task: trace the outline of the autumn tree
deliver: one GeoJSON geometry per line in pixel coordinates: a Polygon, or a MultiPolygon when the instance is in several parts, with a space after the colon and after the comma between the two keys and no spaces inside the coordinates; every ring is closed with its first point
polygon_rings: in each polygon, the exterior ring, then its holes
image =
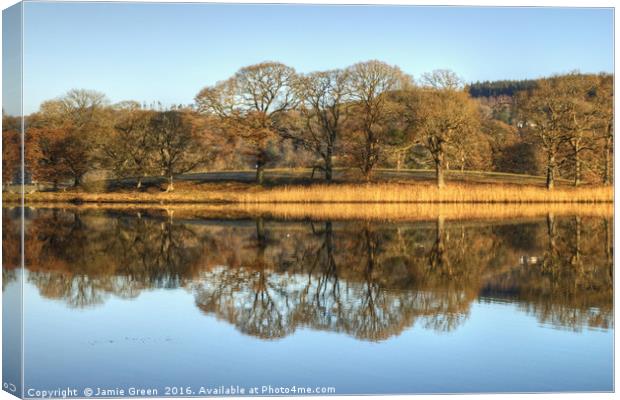
{"type": "MultiPolygon", "coordinates": [[[[48,145],[62,137],[62,144],[59,150],[62,154],[56,154],[54,158],[60,157],[57,161],[61,166],[62,174],[68,170],[74,186],[79,186],[85,174],[96,166],[92,157],[99,141],[106,137],[109,132],[109,117],[106,97],[101,93],[94,91],[79,89],[73,89],[63,96],[57,99],[44,102],[41,106],[38,125],[32,125],[36,129],[43,129],[36,132],[39,137],[44,134],[45,129],[50,131],[50,140],[44,147],[51,149],[48,145]]],[[[42,164],[46,164],[50,161],[43,160],[42,164]]]]}
{"type": "Polygon", "coordinates": [[[564,128],[563,113],[565,104],[562,98],[557,95],[559,82],[556,78],[540,79],[536,88],[518,94],[517,100],[520,116],[519,124],[526,135],[531,135],[537,142],[544,153],[545,161],[546,185],[549,190],[554,189],[561,148],[567,138],[566,132],[564,128]]]}
{"type": "Polygon", "coordinates": [[[154,164],[168,180],[167,192],[174,189],[173,180],[175,176],[192,170],[205,162],[209,155],[207,149],[203,148],[189,119],[188,111],[170,110],[156,113],[150,120],[150,125],[149,129],[152,136],[152,144],[154,151],[154,164]]]}
{"type": "Polygon", "coordinates": [[[429,152],[432,158],[435,170],[437,187],[441,188],[445,186],[444,170],[446,169],[446,157],[451,152],[455,154],[464,168],[465,164],[470,152],[476,151],[475,147],[471,142],[479,127],[479,116],[476,104],[463,89],[461,80],[453,72],[445,70],[439,70],[428,74],[424,74],[421,79],[421,87],[411,91],[405,99],[408,118],[409,118],[410,142],[418,143],[429,152]]]}
{"type": "Polygon", "coordinates": [[[614,80],[613,75],[605,74],[598,75],[598,82],[594,99],[595,105],[595,110],[594,133],[596,138],[601,144],[603,152],[603,157],[602,180],[605,185],[609,185],[612,183],[613,167],[614,128],[614,117],[613,113],[614,99],[613,90],[614,80]]]}
{"type": "Polygon", "coordinates": [[[386,134],[389,130],[388,122],[394,110],[389,100],[390,92],[407,87],[411,81],[410,77],[403,73],[398,67],[389,65],[381,61],[373,60],[356,64],[346,69],[349,77],[350,94],[352,103],[352,109],[355,119],[349,139],[349,150],[354,161],[362,172],[366,180],[369,181],[373,170],[380,160],[382,144],[386,134]]]}
{"type": "Polygon", "coordinates": [[[227,122],[229,134],[241,136],[248,145],[256,166],[256,182],[261,185],[264,180],[264,169],[269,159],[268,144],[278,136],[278,116],[294,107],[296,100],[293,85],[295,77],[294,69],[278,62],[265,62],[240,69],[232,78],[201,90],[195,98],[199,110],[204,113],[217,115],[227,122]]]}
{"type": "Polygon", "coordinates": [[[10,184],[20,175],[21,165],[21,152],[22,146],[21,141],[22,137],[21,132],[21,118],[7,115],[3,112],[2,119],[2,180],[4,184],[10,184]]]}
{"type": "Polygon", "coordinates": [[[103,159],[103,165],[111,169],[115,176],[119,178],[136,177],[136,189],[141,189],[143,178],[153,171],[154,164],[155,142],[156,135],[153,133],[151,121],[155,113],[149,110],[144,110],[136,102],[125,102],[115,105],[116,117],[114,128],[101,150],[101,155],[103,159]]]}
{"type": "Polygon", "coordinates": [[[87,155],[82,153],[81,149],[71,146],[71,134],[70,129],[65,126],[55,127],[43,127],[31,127],[26,130],[25,141],[25,161],[32,176],[36,181],[48,182],[52,183],[54,190],[58,188],[59,184],[67,180],[75,177],[74,172],[76,168],[87,170],[87,155]],[[74,157],[78,160],[72,160],[73,162],[68,162],[68,157],[74,157]]]}
{"type": "Polygon", "coordinates": [[[594,100],[598,80],[595,76],[573,73],[564,76],[555,78],[557,83],[555,96],[558,98],[559,110],[562,120],[562,128],[565,133],[568,150],[567,160],[572,172],[574,186],[578,186],[582,180],[582,168],[591,166],[586,161],[586,153],[594,150],[594,144],[593,129],[597,114],[597,106],[594,100]]]}
{"type": "Polygon", "coordinates": [[[317,156],[322,160],[321,168],[324,172],[325,179],[329,182],[333,179],[333,159],[338,140],[342,137],[343,123],[346,115],[349,98],[349,73],[345,70],[332,70],[323,72],[316,72],[301,76],[297,79],[295,87],[300,103],[298,107],[298,111],[300,118],[299,122],[295,128],[288,127],[282,130],[283,136],[292,139],[317,156]]]}
{"type": "Polygon", "coordinates": [[[90,133],[99,130],[102,124],[101,120],[102,112],[109,102],[103,93],[91,90],[79,89],[73,89],[57,100],[61,115],[65,120],[69,120],[77,129],[84,129],[85,133],[90,133]]]}

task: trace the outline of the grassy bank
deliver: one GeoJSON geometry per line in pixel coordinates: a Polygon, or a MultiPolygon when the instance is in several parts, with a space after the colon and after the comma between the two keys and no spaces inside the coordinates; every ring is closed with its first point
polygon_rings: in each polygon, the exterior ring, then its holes
{"type": "MultiPolygon", "coordinates": [[[[123,203],[163,204],[174,203],[201,203],[274,204],[283,203],[306,204],[345,203],[485,203],[489,204],[506,203],[613,203],[613,187],[586,186],[577,188],[561,187],[550,191],[538,186],[503,184],[452,184],[442,189],[438,189],[430,183],[408,182],[392,182],[368,184],[298,185],[291,185],[268,187],[237,183],[205,183],[183,182],[176,185],[175,191],[165,192],[160,190],[140,192],[128,189],[123,189],[111,192],[87,192],[76,190],[53,192],[37,192],[26,195],[26,202],[123,203]]],[[[19,197],[14,193],[4,193],[4,201],[16,201],[19,197]]]]}

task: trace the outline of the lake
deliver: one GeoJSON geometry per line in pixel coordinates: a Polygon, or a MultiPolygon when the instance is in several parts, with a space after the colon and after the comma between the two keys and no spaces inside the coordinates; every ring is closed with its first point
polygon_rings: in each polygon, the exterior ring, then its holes
{"type": "MultiPolygon", "coordinates": [[[[419,217],[414,220],[286,218],[272,214],[231,213],[207,214],[160,209],[70,208],[25,208],[25,272],[19,270],[19,209],[3,209],[3,296],[13,299],[23,285],[25,396],[38,398],[42,390],[76,390],[81,397],[88,387],[101,396],[131,395],[136,390],[152,390],[141,394],[205,396],[230,391],[261,395],[300,394],[299,388],[338,394],[613,391],[613,215],[540,214],[493,218],[419,217]]],[[[15,343],[5,339],[5,352],[15,351],[15,343]]]]}

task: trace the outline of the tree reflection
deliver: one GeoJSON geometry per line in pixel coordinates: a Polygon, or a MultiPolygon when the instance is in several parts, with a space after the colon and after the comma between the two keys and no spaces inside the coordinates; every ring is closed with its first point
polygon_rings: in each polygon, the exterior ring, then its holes
{"type": "MultiPolygon", "coordinates": [[[[441,217],[434,221],[392,224],[363,221],[279,221],[260,218],[253,220],[212,220],[174,218],[173,211],[95,211],[43,209],[34,211],[26,224],[26,263],[29,281],[47,298],[62,299],[68,306],[80,308],[102,304],[111,295],[130,299],[149,289],[184,288],[194,294],[196,306],[203,312],[233,324],[240,332],[265,339],[283,338],[300,328],[340,332],[365,340],[385,340],[414,325],[441,331],[455,330],[465,322],[476,299],[507,299],[545,323],[571,329],[612,327],[613,240],[610,219],[556,216],[511,222],[447,221],[441,217]]],[[[19,234],[9,213],[3,215],[5,249],[19,248],[19,234]]],[[[15,252],[5,251],[5,265],[10,265],[15,252]]],[[[11,278],[3,268],[3,277],[11,278]]]]}
{"type": "Polygon", "coordinates": [[[607,229],[605,219],[584,219],[578,216],[560,219],[548,214],[546,221],[546,248],[542,253],[540,267],[535,263],[530,265],[525,264],[493,279],[494,284],[504,287],[510,285],[509,295],[505,296],[516,298],[522,308],[536,315],[541,322],[577,330],[585,326],[591,327],[610,328],[613,323],[613,264],[611,256],[611,244],[606,241],[610,234],[607,229]]]}
{"type": "Polygon", "coordinates": [[[12,210],[4,209],[2,215],[2,291],[11,283],[17,281],[18,274],[18,270],[21,264],[20,260],[21,256],[21,228],[20,217],[21,209],[17,208],[12,210]]]}
{"type": "Polygon", "coordinates": [[[71,307],[85,307],[102,303],[109,294],[125,298],[136,297],[143,289],[158,288],[176,288],[195,275],[193,269],[201,256],[202,246],[187,224],[177,224],[163,216],[153,216],[143,217],[140,213],[132,215],[120,214],[101,214],[53,209],[38,211],[36,217],[29,221],[26,233],[26,265],[29,271],[28,280],[37,286],[44,297],[64,299],[71,307]]]}

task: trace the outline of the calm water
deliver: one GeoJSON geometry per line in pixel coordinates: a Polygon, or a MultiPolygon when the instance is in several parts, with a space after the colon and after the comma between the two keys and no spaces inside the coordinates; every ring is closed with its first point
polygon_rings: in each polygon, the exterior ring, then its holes
{"type": "MultiPolygon", "coordinates": [[[[104,389],[155,388],[159,396],[167,394],[165,387],[190,388],[192,394],[228,385],[258,389],[300,386],[335,388],[336,394],[377,393],[580,391],[613,391],[613,243],[611,218],[548,216],[517,220],[464,221],[436,220],[400,223],[356,221],[287,221],[267,219],[218,219],[185,217],[157,211],[30,209],[26,210],[26,271],[24,275],[25,390],[76,388],[81,396],[85,388],[104,389]]],[[[19,233],[15,210],[4,210],[4,291],[5,299],[21,287],[19,270],[10,268],[15,264],[19,233]]]]}

